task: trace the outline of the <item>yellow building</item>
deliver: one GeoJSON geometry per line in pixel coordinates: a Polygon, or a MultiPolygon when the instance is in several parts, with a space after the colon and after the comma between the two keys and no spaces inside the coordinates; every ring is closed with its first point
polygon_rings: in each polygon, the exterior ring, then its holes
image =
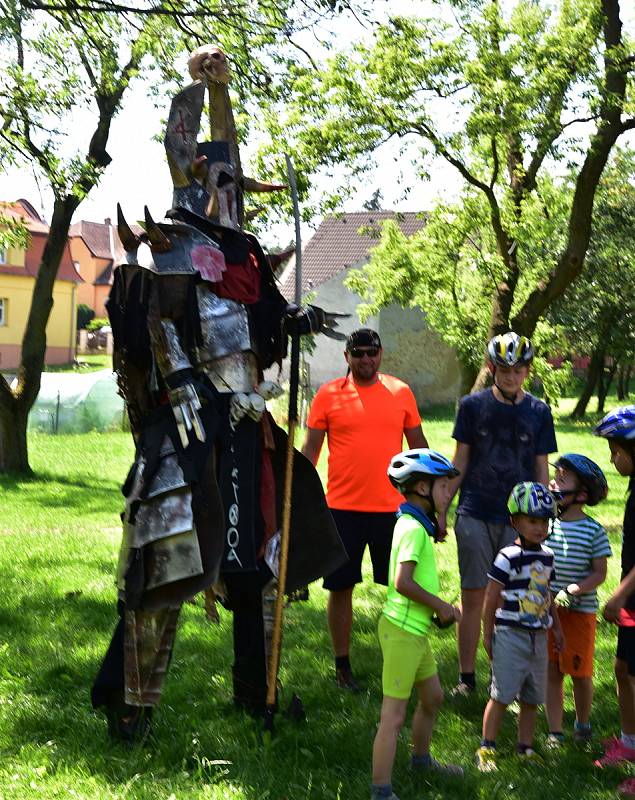
{"type": "MultiPolygon", "coordinates": [[[[30,239],[28,249],[16,248],[0,249],[0,371],[12,370],[19,366],[23,337],[31,304],[34,285],[49,229],[31,205],[25,200],[21,199],[12,203],[0,202],[0,215],[21,221],[29,231],[30,239]]],[[[47,346],[45,360],[46,365],[69,363],[75,358],[77,287],[82,281],[73,264],[69,247],[67,243],[60,265],[53,291],[53,307],[46,329],[47,346]]]]}

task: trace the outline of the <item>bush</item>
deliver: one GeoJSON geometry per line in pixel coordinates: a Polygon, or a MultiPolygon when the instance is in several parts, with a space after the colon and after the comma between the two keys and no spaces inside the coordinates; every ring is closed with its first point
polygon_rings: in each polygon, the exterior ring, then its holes
{"type": "Polygon", "coordinates": [[[101,328],[109,325],[109,320],[106,318],[93,318],[86,326],[88,331],[92,332],[97,331],[101,328]]]}
{"type": "Polygon", "coordinates": [[[95,316],[94,310],[85,304],[79,304],[77,308],[77,331],[86,328],[95,316]]]}

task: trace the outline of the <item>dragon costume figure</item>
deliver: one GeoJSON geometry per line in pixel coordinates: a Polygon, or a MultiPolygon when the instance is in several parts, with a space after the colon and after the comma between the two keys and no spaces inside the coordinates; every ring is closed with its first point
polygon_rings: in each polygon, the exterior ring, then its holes
{"type": "MultiPolygon", "coordinates": [[[[136,445],[136,458],[124,485],[123,538],[117,574],[119,621],[92,690],[93,706],[105,708],[112,738],[133,741],[147,732],[153,707],[158,705],[171,656],[179,613],[183,602],[204,590],[210,605],[216,595],[233,614],[233,693],[235,704],[257,713],[264,711],[267,686],[267,661],[272,601],[276,593],[277,548],[287,436],[267,413],[265,401],[280,391],[277,385],[263,379],[263,371],[285,358],[288,334],[324,333],[339,339],[334,316],[318,308],[290,305],[277,288],[270,261],[254,236],[244,231],[244,191],[272,191],[283,188],[243,176],[228,88],[229,74],[226,56],[218,47],[204,46],[193,53],[188,66],[194,82],[173,98],[164,142],[174,186],[173,206],[163,221],[154,222],[146,206],[144,232],[136,233],[126,222],[118,206],[118,231],[121,245],[107,306],[114,337],[114,363],[136,445]],[[207,91],[212,141],[196,142],[207,91]]],[[[346,558],[314,468],[299,452],[294,458],[290,549],[286,591],[292,592],[334,569],[346,558]]]]}

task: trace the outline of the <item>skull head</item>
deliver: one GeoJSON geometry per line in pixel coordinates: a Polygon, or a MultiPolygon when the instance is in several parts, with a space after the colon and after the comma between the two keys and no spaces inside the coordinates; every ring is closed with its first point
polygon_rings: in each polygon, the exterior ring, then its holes
{"type": "Polygon", "coordinates": [[[227,58],[225,54],[219,47],[211,45],[203,45],[192,52],[188,61],[188,69],[193,80],[210,80],[217,83],[227,84],[230,80],[229,68],[227,58]]]}

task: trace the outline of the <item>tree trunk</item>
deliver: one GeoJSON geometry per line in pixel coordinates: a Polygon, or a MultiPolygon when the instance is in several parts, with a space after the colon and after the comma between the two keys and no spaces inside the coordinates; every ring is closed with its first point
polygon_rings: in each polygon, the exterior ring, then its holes
{"type": "Polygon", "coordinates": [[[79,203],[79,199],[73,195],[56,200],[48,238],[44,248],[33,290],[31,305],[22,343],[21,361],[16,389],[12,391],[4,378],[0,374],[0,473],[9,472],[31,473],[28,458],[26,430],[29,412],[38,395],[46,352],[46,328],[53,305],[53,287],[67,242],[68,232],[73,214],[79,203]]]}
{"type": "Polygon", "coordinates": [[[598,415],[604,415],[604,411],[605,401],[613,381],[618,364],[618,363],[615,359],[609,369],[601,369],[600,378],[598,389],[598,398],[597,411],[598,415]]]}
{"type": "Polygon", "coordinates": [[[601,374],[603,367],[605,355],[604,350],[600,344],[593,351],[587,371],[586,382],[581,395],[571,415],[571,419],[582,419],[585,415],[587,406],[592,396],[601,374]]]}
{"type": "Polygon", "coordinates": [[[474,385],[477,378],[478,372],[472,363],[464,363],[459,361],[461,376],[461,389],[460,387],[461,396],[468,394],[472,391],[474,385]]]}
{"type": "Polygon", "coordinates": [[[32,474],[28,459],[27,434],[28,410],[26,413],[19,403],[14,400],[10,409],[3,407],[0,412],[0,473],[18,473],[28,475],[32,474]]]}
{"type": "Polygon", "coordinates": [[[629,386],[632,369],[632,364],[628,363],[629,364],[621,364],[618,371],[617,382],[617,397],[618,401],[623,401],[627,399],[629,395],[629,386]]]}

